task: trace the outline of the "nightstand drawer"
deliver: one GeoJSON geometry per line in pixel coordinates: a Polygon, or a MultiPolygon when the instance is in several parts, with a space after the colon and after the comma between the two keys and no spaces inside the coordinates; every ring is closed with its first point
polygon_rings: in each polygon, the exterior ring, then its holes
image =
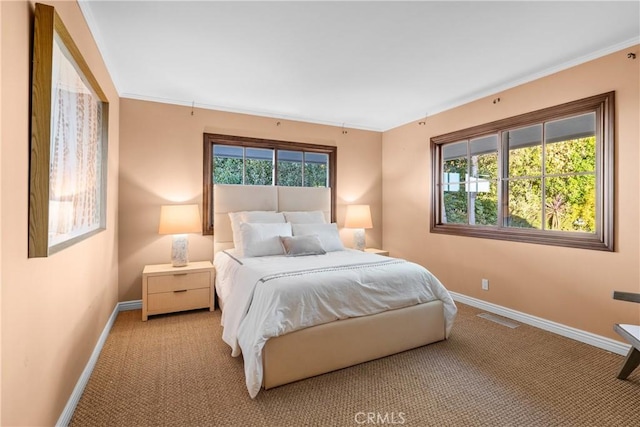
{"type": "Polygon", "coordinates": [[[162,313],[186,310],[199,308],[210,307],[210,287],[186,290],[180,291],[149,294],[148,298],[148,314],[162,313]]]}
{"type": "Polygon", "coordinates": [[[148,278],[148,288],[147,292],[151,294],[178,291],[205,288],[210,288],[210,272],[198,272],[196,273],[174,273],[170,275],[152,276],[148,278]]]}

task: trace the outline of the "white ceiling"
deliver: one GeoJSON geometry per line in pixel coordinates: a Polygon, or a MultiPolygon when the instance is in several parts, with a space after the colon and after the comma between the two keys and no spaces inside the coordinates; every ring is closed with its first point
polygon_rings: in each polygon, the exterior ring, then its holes
{"type": "Polygon", "coordinates": [[[327,2],[111,1],[80,1],[81,8],[121,97],[148,100],[356,128],[383,131],[633,45],[640,43],[640,1],[500,2],[383,2],[377,1],[327,2]]]}

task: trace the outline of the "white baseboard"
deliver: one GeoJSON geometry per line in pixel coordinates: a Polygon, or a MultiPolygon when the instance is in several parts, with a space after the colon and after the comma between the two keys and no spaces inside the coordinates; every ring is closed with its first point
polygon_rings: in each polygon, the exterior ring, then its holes
{"type": "Polygon", "coordinates": [[[571,327],[514,310],[481,300],[453,292],[450,293],[455,302],[456,301],[529,325],[584,343],[621,355],[626,355],[630,348],[630,346],[615,340],[571,327]]]}
{"type": "Polygon", "coordinates": [[[142,307],[142,300],[131,300],[133,301],[119,302],[118,305],[119,311],[128,311],[132,310],[141,309],[142,307]]]}
{"type": "Polygon", "coordinates": [[[66,427],[70,422],[77,405],[83,393],[103,347],[119,312],[123,311],[139,309],[142,307],[142,300],[117,303],[105,326],[83,371],[75,386],[71,395],[56,424],[57,427],[66,427]]]}

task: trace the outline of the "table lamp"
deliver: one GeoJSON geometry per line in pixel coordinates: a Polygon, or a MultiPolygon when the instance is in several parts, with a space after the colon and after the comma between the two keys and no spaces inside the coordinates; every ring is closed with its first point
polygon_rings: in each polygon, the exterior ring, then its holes
{"type": "Polygon", "coordinates": [[[364,251],[365,247],[365,228],[373,228],[369,205],[348,205],[347,207],[345,223],[345,227],[354,229],[353,233],[354,239],[354,248],[358,250],[364,251]]]}
{"type": "Polygon", "coordinates": [[[188,265],[188,237],[187,233],[196,233],[201,232],[201,226],[199,210],[197,204],[192,204],[188,205],[165,205],[161,206],[160,221],[158,233],[162,235],[171,234],[173,238],[171,254],[172,262],[173,267],[182,267],[188,265]]]}

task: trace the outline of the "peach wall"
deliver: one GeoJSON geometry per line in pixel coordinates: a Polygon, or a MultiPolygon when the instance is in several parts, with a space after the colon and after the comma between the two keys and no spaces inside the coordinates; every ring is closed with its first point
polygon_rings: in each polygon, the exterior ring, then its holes
{"type": "MultiPolygon", "coordinates": [[[[337,183],[337,222],[342,227],[347,203],[370,203],[375,228],[367,231],[367,244],[373,247],[381,245],[382,208],[381,155],[382,138],[381,133],[349,129],[346,135],[337,127],[201,109],[196,108],[192,116],[190,107],[180,106],[122,98],[120,106],[121,116],[119,232],[120,282],[119,301],[136,300],[141,299],[141,273],[144,265],[170,262],[171,237],[157,235],[160,208],[162,204],[185,202],[202,204],[203,132],[338,146],[337,183]]],[[[213,255],[213,236],[190,235],[189,260],[211,260],[213,255]]],[[[352,246],[351,234],[345,230],[341,233],[346,245],[352,246]]]]}
{"type": "MultiPolygon", "coordinates": [[[[2,8],[0,4],[0,87],[1,89],[2,75],[2,66],[3,62],[2,47],[3,34],[2,15],[2,8]]],[[[1,293],[2,285],[2,244],[0,244],[0,331],[2,331],[2,291],[1,293]]],[[[2,188],[3,184],[2,175],[2,144],[0,139],[0,211],[2,213],[2,188]]],[[[2,381],[1,368],[0,371],[0,423],[2,419],[2,381]]],[[[0,138],[3,135],[2,130],[2,100],[0,97],[0,138]]],[[[2,344],[1,333],[0,336],[0,368],[2,365],[2,344]]],[[[0,219],[0,242],[2,242],[2,222],[0,219]]]]}
{"type": "Polygon", "coordinates": [[[383,133],[383,238],[385,249],[426,266],[452,291],[603,336],[618,339],[611,327],[616,322],[637,323],[640,315],[637,305],[612,300],[612,290],[640,291],[639,175],[640,59],[627,60],[627,52],[640,50],[636,46],[427,118],[426,125],[420,126],[416,121],[383,133]],[[616,249],[614,253],[436,234],[429,233],[431,169],[430,137],[606,92],[616,90],[616,234],[616,249]],[[490,291],[481,291],[481,278],[490,279],[490,291]],[[501,103],[493,104],[492,98],[501,97],[501,103]]]}
{"type": "Polygon", "coordinates": [[[28,259],[28,233],[30,81],[31,46],[34,10],[34,2],[0,2],[2,23],[1,84],[2,124],[12,124],[1,128],[1,155],[0,227],[2,231],[1,254],[2,395],[0,424],[6,426],[28,425],[33,426],[53,425],[59,418],[76,384],[117,301],[117,237],[119,106],[118,95],[76,2],[52,2],[110,101],[107,220],[107,230],[46,258],[28,259]]]}

